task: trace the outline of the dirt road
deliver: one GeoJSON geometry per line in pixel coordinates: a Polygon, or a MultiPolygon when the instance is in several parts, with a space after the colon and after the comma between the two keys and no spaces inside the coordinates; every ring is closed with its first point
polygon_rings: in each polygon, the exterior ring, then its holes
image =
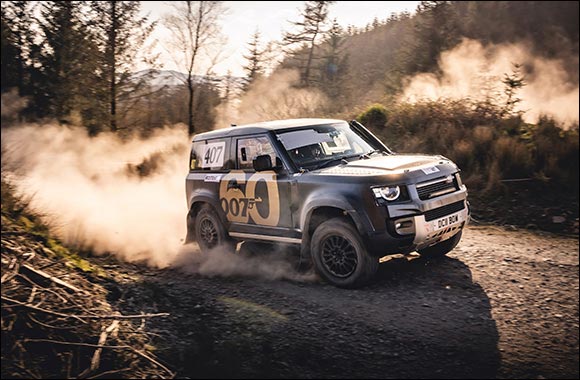
{"type": "Polygon", "coordinates": [[[178,372],[177,377],[341,378],[579,378],[579,350],[578,295],[579,287],[578,240],[491,227],[469,227],[459,245],[447,258],[438,261],[395,259],[381,265],[379,276],[374,284],[359,290],[342,290],[318,281],[303,282],[242,277],[207,277],[196,274],[185,274],[177,270],[149,270],[132,265],[132,273],[116,274],[116,283],[108,284],[112,299],[122,311],[172,312],[170,318],[148,322],[148,328],[159,336],[153,344],[159,357],[178,372]]]}

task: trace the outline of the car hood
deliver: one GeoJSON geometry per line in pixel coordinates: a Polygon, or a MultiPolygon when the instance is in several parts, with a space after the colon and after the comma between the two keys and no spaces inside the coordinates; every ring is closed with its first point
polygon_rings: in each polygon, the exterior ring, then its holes
{"type": "Polygon", "coordinates": [[[442,165],[456,167],[451,161],[442,156],[421,155],[409,154],[394,154],[387,156],[379,156],[351,161],[350,162],[321,170],[319,174],[334,175],[364,175],[362,176],[405,173],[420,170],[425,174],[437,173],[441,168],[437,167],[442,165]]]}

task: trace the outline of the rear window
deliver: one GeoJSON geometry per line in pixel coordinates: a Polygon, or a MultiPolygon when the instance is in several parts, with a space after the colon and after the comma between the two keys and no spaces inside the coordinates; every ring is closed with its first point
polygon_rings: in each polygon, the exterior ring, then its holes
{"type": "Polygon", "coordinates": [[[232,163],[229,157],[229,139],[217,139],[215,140],[209,140],[194,142],[191,153],[190,162],[190,170],[224,170],[232,168],[232,163]]]}

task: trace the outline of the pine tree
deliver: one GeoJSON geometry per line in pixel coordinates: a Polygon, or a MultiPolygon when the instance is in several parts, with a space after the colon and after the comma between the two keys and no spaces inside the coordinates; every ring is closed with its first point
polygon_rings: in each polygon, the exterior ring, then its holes
{"type": "Polygon", "coordinates": [[[42,65],[40,79],[37,84],[39,88],[36,107],[39,108],[40,114],[48,114],[58,118],[62,121],[71,122],[71,116],[78,113],[79,117],[90,107],[87,89],[95,82],[91,81],[96,69],[94,57],[96,47],[92,42],[92,36],[89,32],[87,26],[80,18],[80,2],[65,1],[44,2],[41,12],[42,18],[40,25],[43,35],[42,48],[39,52],[39,61],[42,65]]]}
{"type": "Polygon", "coordinates": [[[25,96],[30,94],[30,66],[28,60],[33,38],[33,30],[32,26],[33,18],[33,6],[31,2],[25,1],[2,2],[1,14],[2,26],[2,91],[12,87],[17,87],[20,96],[25,96]]]}
{"type": "Polygon", "coordinates": [[[326,46],[323,63],[321,70],[320,86],[323,91],[328,94],[330,98],[337,100],[342,97],[344,83],[348,69],[347,62],[348,58],[344,52],[344,46],[345,38],[343,29],[334,18],[326,40],[324,45],[326,46]]]}
{"type": "Polygon", "coordinates": [[[459,42],[459,21],[455,13],[455,9],[451,3],[447,1],[422,1],[418,7],[414,20],[415,25],[412,40],[407,45],[412,49],[406,63],[409,73],[432,71],[437,65],[439,54],[455,45],[459,42]]]}
{"type": "Polygon", "coordinates": [[[222,102],[229,103],[232,98],[234,95],[234,90],[235,81],[232,75],[231,74],[231,70],[228,70],[226,75],[222,80],[223,94],[222,92],[221,100],[222,102]]]}
{"type": "Polygon", "coordinates": [[[17,74],[20,61],[21,50],[17,42],[17,38],[15,34],[12,30],[13,25],[10,18],[6,15],[6,10],[3,6],[2,9],[0,22],[1,38],[1,89],[2,93],[14,87],[18,88],[20,93],[19,83],[19,79],[17,74]]]}
{"type": "Polygon", "coordinates": [[[502,82],[504,85],[504,92],[506,101],[502,110],[501,116],[508,115],[520,114],[524,112],[515,112],[515,108],[518,103],[521,102],[521,98],[517,97],[517,92],[526,85],[524,77],[521,72],[521,64],[514,63],[511,74],[505,73],[502,82]]]}
{"type": "Polygon", "coordinates": [[[256,30],[248,44],[248,53],[242,56],[247,60],[247,64],[243,68],[246,73],[246,80],[244,84],[244,91],[246,91],[253,82],[262,75],[264,74],[264,56],[265,50],[260,48],[260,32],[256,30]]]}
{"type": "Polygon", "coordinates": [[[326,34],[326,25],[329,7],[334,1],[306,1],[304,8],[301,12],[302,21],[292,22],[294,26],[298,27],[298,31],[294,33],[290,32],[284,33],[283,42],[287,47],[293,48],[297,46],[307,51],[307,55],[306,62],[301,65],[301,82],[303,86],[309,86],[311,83],[311,74],[314,57],[314,50],[318,41],[326,34]]]}
{"type": "Polygon", "coordinates": [[[147,75],[136,78],[131,74],[144,46],[145,41],[155,27],[155,23],[150,23],[147,17],[140,17],[140,1],[93,1],[92,5],[94,16],[94,23],[99,47],[100,77],[106,88],[101,96],[107,110],[110,129],[115,132],[120,128],[119,123],[120,116],[118,110],[120,104],[129,107],[131,98],[148,80],[147,75]]]}

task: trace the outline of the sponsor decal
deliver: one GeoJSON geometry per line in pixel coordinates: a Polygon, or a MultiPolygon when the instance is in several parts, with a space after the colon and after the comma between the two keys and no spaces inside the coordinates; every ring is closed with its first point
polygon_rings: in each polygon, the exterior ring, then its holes
{"type": "Polygon", "coordinates": [[[223,175],[224,174],[209,174],[205,176],[204,181],[205,182],[210,182],[219,183],[223,175]]]}
{"type": "Polygon", "coordinates": [[[429,174],[436,173],[440,171],[437,167],[434,166],[432,167],[421,169],[424,173],[428,175],[429,174]]]}
{"type": "Polygon", "coordinates": [[[277,226],[280,219],[280,200],[275,171],[267,171],[251,174],[240,171],[232,171],[221,179],[219,193],[221,206],[229,221],[241,223],[251,223],[268,226],[277,226]],[[264,194],[257,194],[258,186],[261,183],[266,186],[261,186],[261,190],[265,190],[264,194]],[[251,176],[246,179],[247,174],[251,176]]]}

